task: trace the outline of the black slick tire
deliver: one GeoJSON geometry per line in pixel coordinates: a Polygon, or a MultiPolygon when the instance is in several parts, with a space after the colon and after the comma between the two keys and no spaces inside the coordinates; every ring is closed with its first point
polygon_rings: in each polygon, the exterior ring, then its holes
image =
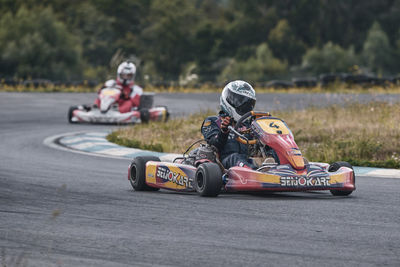
{"type": "Polygon", "coordinates": [[[196,192],[200,194],[200,196],[209,197],[216,197],[220,193],[222,185],[222,173],[220,168],[217,164],[213,163],[202,163],[198,168],[196,172],[195,179],[194,183],[196,192]]]}
{"type": "Polygon", "coordinates": [[[159,161],[161,160],[157,157],[149,156],[144,156],[142,157],[138,157],[134,158],[130,165],[130,175],[129,180],[131,184],[131,185],[135,191],[156,191],[160,189],[158,188],[150,187],[150,186],[146,184],[145,177],[146,167],[146,163],[149,161],[159,161]]]}
{"type": "Polygon", "coordinates": [[[77,122],[73,122],[72,119],[73,115],[73,111],[74,111],[79,108],[76,106],[71,106],[68,111],[68,122],[71,123],[75,123],[77,122]]]}
{"type": "MultiPolygon", "coordinates": [[[[352,169],[353,171],[353,181],[355,186],[355,181],[356,179],[354,171],[352,166],[350,163],[342,161],[338,161],[340,162],[335,162],[329,166],[328,171],[329,172],[335,172],[341,168],[342,167],[347,167],[352,169]]],[[[335,196],[346,196],[350,195],[353,191],[345,190],[330,190],[331,194],[335,196]]]]}
{"type": "Polygon", "coordinates": [[[166,115],[165,116],[164,122],[167,122],[169,120],[170,114],[168,110],[167,106],[156,106],[159,107],[165,108],[166,115]]]}
{"type": "Polygon", "coordinates": [[[142,109],[140,110],[140,114],[141,122],[144,123],[148,123],[150,119],[150,113],[148,109],[142,109]]]}

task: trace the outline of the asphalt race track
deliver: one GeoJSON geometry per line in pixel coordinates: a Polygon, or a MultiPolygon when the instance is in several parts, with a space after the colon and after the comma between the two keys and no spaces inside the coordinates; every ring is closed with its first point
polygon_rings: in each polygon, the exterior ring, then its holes
{"type": "MultiPolygon", "coordinates": [[[[334,197],[327,193],[225,194],[215,198],[201,198],[194,194],[179,194],[165,191],[155,192],[133,192],[126,177],[129,161],[90,156],[53,149],[42,144],[46,137],[67,132],[109,130],[113,127],[89,125],[71,125],[67,123],[67,110],[70,105],[93,102],[94,94],[58,94],[0,93],[0,266],[263,266],[400,266],[400,179],[358,178],[357,189],[350,197],[334,197]]],[[[374,99],[391,102],[400,101],[399,95],[360,96],[336,95],[273,95],[258,95],[258,109],[301,108],[311,104],[321,105],[356,100],[365,102],[374,99]]],[[[217,95],[159,94],[156,103],[167,105],[174,116],[217,107],[217,95]]]]}

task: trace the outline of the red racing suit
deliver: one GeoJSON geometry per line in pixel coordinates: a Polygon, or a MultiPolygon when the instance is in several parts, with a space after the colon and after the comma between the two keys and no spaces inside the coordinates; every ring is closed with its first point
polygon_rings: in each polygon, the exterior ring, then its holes
{"type": "MultiPolygon", "coordinates": [[[[125,113],[129,112],[133,109],[131,108],[139,107],[141,95],[143,94],[143,89],[139,86],[135,85],[134,82],[125,85],[122,83],[117,79],[118,80],[109,80],[99,89],[99,93],[102,88],[111,87],[113,87],[121,90],[121,94],[118,103],[119,110],[121,113],[125,113]]],[[[95,105],[100,106],[100,99],[98,98],[97,97],[94,103],[95,105]]]]}

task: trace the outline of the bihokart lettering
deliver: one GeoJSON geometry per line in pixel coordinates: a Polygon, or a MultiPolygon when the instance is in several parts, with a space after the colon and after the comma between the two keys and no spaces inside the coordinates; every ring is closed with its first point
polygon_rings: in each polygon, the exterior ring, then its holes
{"type": "Polygon", "coordinates": [[[330,177],[307,177],[289,176],[285,176],[280,178],[280,182],[281,186],[311,186],[309,187],[316,186],[330,186],[330,177]]]}
{"type": "Polygon", "coordinates": [[[166,181],[169,181],[176,184],[181,186],[185,186],[187,188],[192,188],[192,184],[193,180],[192,178],[188,178],[187,176],[183,176],[176,172],[170,171],[169,168],[161,166],[159,166],[158,168],[157,166],[156,177],[162,179],[166,181]]]}

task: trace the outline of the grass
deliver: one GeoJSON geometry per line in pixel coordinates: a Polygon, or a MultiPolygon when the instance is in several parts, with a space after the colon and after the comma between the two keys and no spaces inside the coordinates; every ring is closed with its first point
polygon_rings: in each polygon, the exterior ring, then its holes
{"type": "MultiPolygon", "coordinates": [[[[400,85],[391,84],[386,86],[371,86],[351,85],[347,85],[343,83],[335,83],[326,87],[317,86],[310,88],[300,88],[296,87],[288,88],[270,88],[255,86],[256,92],[259,93],[345,93],[350,94],[373,93],[400,93],[400,85]]],[[[6,85],[0,83],[0,92],[70,92],[75,93],[79,92],[83,93],[92,92],[96,92],[101,87],[101,83],[96,87],[89,87],[84,85],[74,86],[55,86],[39,87],[19,85],[15,87],[6,85]]],[[[155,86],[149,85],[144,87],[145,91],[162,93],[193,93],[216,92],[221,93],[223,86],[219,87],[209,84],[204,84],[199,87],[193,87],[171,86],[167,87],[161,86],[155,86]]]]}
{"type": "MultiPolygon", "coordinates": [[[[300,87],[280,88],[276,88],[264,87],[255,85],[254,87],[257,93],[325,93],[335,93],[354,94],[373,93],[378,94],[391,93],[396,94],[400,93],[400,85],[390,84],[386,86],[373,86],[351,85],[343,83],[335,83],[324,87],[319,85],[314,87],[300,87]]],[[[221,93],[223,86],[219,87],[212,85],[205,84],[201,86],[196,88],[192,87],[181,87],[177,86],[173,87],[160,87],[148,86],[144,88],[148,91],[158,92],[181,93],[202,93],[207,92],[216,93],[214,92],[221,93]]]]}
{"type": "MultiPolygon", "coordinates": [[[[361,104],[348,103],[345,107],[333,106],[322,108],[315,107],[300,111],[272,112],[272,114],[285,120],[295,136],[296,142],[303,153],[310,161],[326,162],[331,163],[337,161],[347,161],[356,166],[362,166],[392,168],[400,168],[400,104],[377,103],[361,104]]],[[[182,153],[192,143],[201,138],[200,127],[203,119],[213,113],[206,112],[195,114],[185,118],[177,118],[164,123],[153,123],[138,125],[132,127],[122,128],[110,134],[107,138],[111,141],[122,145],[162,152],[182,153]]]]}
{"type": "Polygon", "coordinates": [[[140,124],[130,127],[122,128],[109,134],[106,138],[110,141],[124,146],[149,150],[160,152],[164,152],[183,153],[190,144],[202,138],[200,131],[200,128],[204,118],[212,114],[211,112],[204,112],[202,113],[194,114],[187,117],[183,117],[172,119],[167,122],[151,122],[147,124],[140,124]]]}
{"type": "Polygon", "coordinates": [[[285,118],[295,137],[296,142],[306,157],[313,161],[330,162],[338,161],[342,160],[347,161],[354,165],[361,166],[393,168],[400,168],[400,129],[399,125],[400,117],[400,104],[379,103],[361,104],[347,104],[345,108],[338,106],[332,106],[325,108],[311,108],[307,110],[277,113],[275,115],[285,118]]]}

